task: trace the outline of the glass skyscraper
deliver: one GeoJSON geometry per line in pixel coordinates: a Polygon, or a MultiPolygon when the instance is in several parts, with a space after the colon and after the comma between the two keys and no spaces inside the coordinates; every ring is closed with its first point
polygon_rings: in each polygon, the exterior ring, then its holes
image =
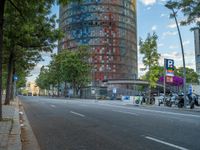
{"type": "Polygon", "coordinates": [[[89,45],[90,50],[94,52],[94,54],[91,59],[91,62],[93,66],[92,72],[93,80],[97,81],[101,81],[107,79],[136,79],[138,74],[137,53],[137,47],[136,14],[136,0],[83,0],[81,3],[73,2],[65,6],[60,6],[60,22],[59,27],[64,31],[65,35],[63,39],[59,43],[59,51],[62,51],[64,49],[72,50],[77,48],[77,46],[84,45],[89,45]]]}

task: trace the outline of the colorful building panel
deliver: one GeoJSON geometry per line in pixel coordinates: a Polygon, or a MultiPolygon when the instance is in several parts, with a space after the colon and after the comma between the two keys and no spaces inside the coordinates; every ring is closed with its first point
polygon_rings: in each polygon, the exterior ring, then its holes
{"type": "Polygon", "coordinates": [[[89,45],[91,51],[93,51],[95,55],[92,58],[93,72],[92,74],[95,81],[107,79],[136,79],[138,74],[137,61],[137,52],[136,17],[136,7],[135,0],[83,0],[82,3],[77,3],[73,2],[65,6],[60,6],[60,28],[64,31],[65,35],[62,41],[59,42],[59,51],[66,49],[72,50],[76,48],[81,45],[89,45]]]}

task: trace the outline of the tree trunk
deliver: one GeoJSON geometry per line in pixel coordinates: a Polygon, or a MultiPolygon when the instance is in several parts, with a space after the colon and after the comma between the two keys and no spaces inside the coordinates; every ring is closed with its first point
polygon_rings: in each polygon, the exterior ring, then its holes
{"type": "Polygon", "coordinates": [[[13,60],[13,70],[12,75],[12,79],[11,83],[12,81],[11,86],[11,95],[10,100],[14,100],[16,92],[16,81],[14,81],[15,69],[15,63],[13,60]]]}
{"type": "Polygon", "coordinates": [[[149,95],[147,100],[147,104],[150,104],[151,98],[151,86],[149,84],[149,94],[148,92],[149,95]]]}
{"type": "Polygon", "coordinates": [[[67,97],[67,82],[65,80],[64,85],[64,97],[67,97]]]}
{"type": "Polygon", "coordinates": [[[60,94],[60,83],[58,83],[57,88],[57,95],[59,98],[60,94]]]}
{"type": "Polygon", "coordinates": [[[8,71],[7,69],[8,73],[7,80],[6,92],[5,105],[9,105],[10,104],[11,94],[12,85],[13,77],[13,54],[11,51],[9,58],[8,67],[8,71]]]}
{"type": "Polygon", "coordinates": [[[3,58],[3,23],[4,19],[3,21],[4,16],[4,12],[5,0],[0,0],[0,119],[1,121],[3,117],[2,116],[2,63],[3,61],[2,62],[3,58]]]}

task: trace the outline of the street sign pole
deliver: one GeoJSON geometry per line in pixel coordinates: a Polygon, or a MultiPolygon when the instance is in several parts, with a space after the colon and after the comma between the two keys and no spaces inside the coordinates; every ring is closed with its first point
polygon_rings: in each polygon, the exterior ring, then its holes
{"type": "Polygon", "coordinates": [[[166,89],[166,59],[164,57],[164,81],[163,79],[164,84],[163,82],[164,88],[164,100],[165,102],[166,89]]]}

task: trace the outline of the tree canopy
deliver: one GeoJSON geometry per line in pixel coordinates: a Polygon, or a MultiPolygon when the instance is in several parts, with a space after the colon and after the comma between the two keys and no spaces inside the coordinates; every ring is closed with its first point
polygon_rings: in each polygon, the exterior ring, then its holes
{"type": "MultiPolygon", "coordinates": [[[[12,76],[16,71],[21,76],[24,81],[24,78],[33,67],[41,58],[40,51],[51,51],[54,46],[54,41],[58,40],[59,30],[55,31],[55,16],[50,16],[50,9],[53,4],[58,3],[62,4],[66,4],[72,1],[72,0],[42,0],[38,1],[34,0],[22,0],[24,1],[16,0],[0,0],[0,121],[2,118],[2,106],[1,108],[2,100],[2,83],[6,82],[1,80],[6,78],[4,77],[7,76],[7,94],[10,90],[12,80],[12,76]],[[9,65],[7,71],[3,70],[3,63],[9,65]],[[19,63],[22,64],[18,66],[14,65],[19,63]],[[19,70],[24,70],[20,73],[19,70]]],[[[9,104],[9,96],[8,98],[5,104],[9,104]]],[[[80,2],[80,0],[73,0],[73,2],[75,1],[80,2]]]]}
{"type": "Polygon", "coordinates": [[[89,83],[91,79],[90,74],[91,70],[91,66],[89,60],[91,56],[91,54],[87,47],[83,46],[80,47],[78,47],[78,49],[73,51],[65,50],[64,50],[56,55],[53,56],[51,63],[47,67],[47,69],[42,68],[41,72],[36,81],[37,85],[41,88],[43,89],[47,89],[50,85],[55,85],[59,86],[60,83],[62,83],[66,82],[70,84],[72,88],[76,91],[76,95],[80,89],[85,86],[89,83]]]}
{"type": "MultiPolygon", "coordinates": [[[[194,69],[186,67],[186,83],[199,83],[198,76],[198,75],[194,70],[194,69]]],[[[180,78],[183,78],[183,67],[178,67],[180,68],[175,67],[174,71],[174,75],[180,78]]],[[[164,76],[164,67],[162,66],[157,66],[157,69],[159,73],[157,74],[158,76],[157,75],[158,79],[159,79],[159,78],[164,76]]],[[[143,77],[142,75],[142,79],[147,80],[147,79],[149,75],[149,70],[143,77]]],[[[162,79],[161,79],[162,81],[164,80],[162,79]]],[[[177,79],[178,81],[178,78],[177,79]]]]}
{"type": "Polygon", "coordinates": [[[143,41],[141,38],[139,42],[140,49],[140,53],[144,55],[142,60],[144,65],[149,72],[148,75],[147,79],[149,82],[151,87],[155,87],[158,79],[159,70],[158,69],[158,62],[160,55],[157,51],[157,41],[158,37],[154,32],[151,36],[151,34],[148,34],[146,39],[143,41]]]}
{"type": "Polygon", "coordinates": [[[186,25],[194,23],[199,27],[200,27],[200,22],[199,18],[200,14],[200,1],[198,0],[178,0],[180,1],[174,0],[170,0],[166,3],[166,7],[173,9],[180,10],[181,10],[181,11],[185,17],[186,18],[182,21],[181,22],[182,25],[186,25]]]}

